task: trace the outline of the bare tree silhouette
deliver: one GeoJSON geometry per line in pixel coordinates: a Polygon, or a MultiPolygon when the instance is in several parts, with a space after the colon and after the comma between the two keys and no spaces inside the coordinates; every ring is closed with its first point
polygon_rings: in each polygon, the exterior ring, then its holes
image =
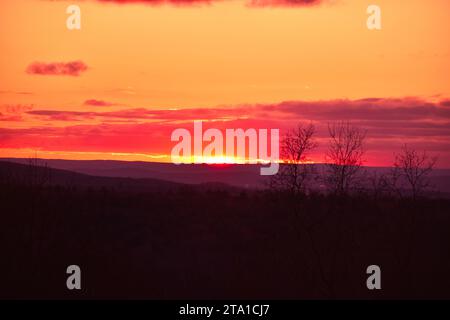
{"type": "Polygon", "coordinates": [[[341,122],[328,125],[330,139],[330,143],[328,151],[326,155],[327,173],[325,179],[331,191],[336,194],[341,195],[347,194],[354,185],[356,176],[360,170],[363,160],[364,150],[363,145],[366,134],[365,131],[357,127],[353,126],[348,122],[341,122]]]}
{"type": "Polygon", "coordinates": [[[437,161],[437,157],[432,157],[428,155],[426,151],[420,152],[410,148],[405,144],[402,149],[401,153],[396,155],[394,165],[391,174],[391,186],[401,197],[404,190],[410,190],[410,194],[413,199],[423,195],[426,190],[430,187],[429,176],[433,169],[437,161]]]}
{"type": "Polygon", "coordinates": [[[280,167],[280,169],[277,175],[273,176],[270,182],[271,189],[288,191],[294,194],[302,194],[306,192],[308,179],[310,178],[312,172],[312,168],[304,163],[308,161],[308,154],[317,147],[317,143],[314,141],[313,137],[315,133],[315,128],[313,124],[310,124],[306,126],[299,124],[296,129],[289,130],[282,141],[281,152],[281,156],[284,162],[280,167]]]}

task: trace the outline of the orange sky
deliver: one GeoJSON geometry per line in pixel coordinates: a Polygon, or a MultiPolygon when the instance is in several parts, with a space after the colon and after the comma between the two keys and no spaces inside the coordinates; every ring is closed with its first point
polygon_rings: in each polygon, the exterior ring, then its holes
{"type": "Polygon", "coordinates": [[[336,0],[305,7],[250,7],[246,1],[221,1],[206,5],[187,6],[102,3],[96,0],[74,1],[24,0],[4,0],[0,5],[0,156],[27,156],[37,149],[40,157],[134,159],[155,161],[168,159],[163,157],[171,152],[170,130],[199,117],[199,109],[215,109],[214,115],[208,115],[207,120],[226,119],[232,129],[236,125],[260,127],[286,126],[293,121],[315,121],[319,127],[325,123],[336,119],[336,113],[327,118],[320,115],[324,103],[331,101],[348,101],[343,110],[358,108],[371,110],[374,106],[360,105],[363,98],[380,98],[375,107],[403,109],[403,116],[385,119],[360,116],[353,120],[369,127],[369,144],[373,147],[368,154],[369,164],[388,164],[393,151],[405,141],[444,155],[441,166],[450,167],[450,158],[448,154],[450,117],[446,100],[450,97],[450,18],[450,2],[446,0],[373,0],[336,0]],[[38,75],[27,73],[27,67],[36,62],[49,63],[81,61],[89,68],[76,76],[38,75]],[[279,112],[260,112],[258,107],[276,106],[284,101],[310,102],[316,113],[303,116],[304,107],[297,107],[296,119],[279,112]],[[82,30],[72,32],[66,28],[66,7],[73,3],[79,4],[82,14],[82,30]],[[369,4],[378,4],[382,10],[382,31],[369,31],[366,27],[366,9],[369,4]],[[179,118],[174,110],[168,110],[170,114],[143,116],[145,110],[176,109],[188,109],[179,118]],[[414,112],[418,108],[426,108],[412,120],[404,116],[410,110],[414,112]],[[107,106],[87,104],[86,100],[104,101],[107,106]],[[399,132],[399,126],[411,125],[414,129],[399,132]],[[392,98],[404,99],[402,103],[390,103],[392,98]],[[386,121],[398,121],[390,126],[386,127],[386,121]]]}

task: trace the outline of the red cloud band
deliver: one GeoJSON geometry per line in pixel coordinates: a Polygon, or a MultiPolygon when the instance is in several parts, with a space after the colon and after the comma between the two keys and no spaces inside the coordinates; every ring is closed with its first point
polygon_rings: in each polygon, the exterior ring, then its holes
{"type": "Polygon", "coordinates": [[[57,62],[49,63],[35,62],[28,66],[26,72],[30,74],[39,75],[48,75],[71,76],[78,76],[89,68],[84,62],[80,61],[74,61],[70,62],[57,62]]]}
{"type": "Polygon", "coordinates": [[[390,162],[382,163],[383,159],[390,159],[392,153],[405,142],[417,148],[440,154],[440,165],[450,167],[450,104],[448,99],[437,100],[427,100],[417,97],[407,98],[371,98],[357,100],[295,101],[272,104],[240,105],[233,107],[199,108],[158,110],[142,108],[126,109],[113,111],[37,110],[28,105],[0,106],[0,121],[30,121],[34,126],[27,128],[0,128],[0,149],[5,148],[39,148],[43,150],[148,153],[169,154],[172,145],[168,138],[174,129],[183,127],[190,128],[194,119],[205,119],[204,128],[216,128],[223,131],[229,128],[279,128],[283,133],[301,123],[313,122],[318,130],[317,137],[319,144],[317,159],[321,159],[320,155],[326,151],[328,135],[328,123],[338,121],[350,121],[355,125],[367,129],[367,145],[370,155],[369,163],[390,165],[390,162]],[[49,121],[67,121],[67,126],[50,126],[49,121]]]}

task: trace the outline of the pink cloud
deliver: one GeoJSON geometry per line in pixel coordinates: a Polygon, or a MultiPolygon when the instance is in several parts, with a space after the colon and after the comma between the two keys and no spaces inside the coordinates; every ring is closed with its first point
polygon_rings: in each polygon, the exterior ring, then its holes
{"type": "Polygon", "coordinates": [[[40,75],[46,75],[69,76],[79,76],[81,73],[87,71],[88,67],[84,62],[80,61],[74,61],[70,62],[55,62],[49,63],[35,62],[29,65],[26,70],[27,74],[40,75]]]}

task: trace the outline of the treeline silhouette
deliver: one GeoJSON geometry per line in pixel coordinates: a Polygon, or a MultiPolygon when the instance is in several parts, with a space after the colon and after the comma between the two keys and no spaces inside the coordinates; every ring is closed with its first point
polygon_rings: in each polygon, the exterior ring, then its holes
{"type": "Polygon", "coordinates": [[[394,154],[394,159],[391,169],[387,172],[376,171],[370,174],[363,166],[366,151],[365,142],[367,131],[348,122],[337,122],[328,124],[329,139],[324,161],[325,170],[317,172],[316,167],[307,165],[311,152],[319,146],[315,138],[316,130],[314,124],[304,125],[300,123],[296,128],[289,130],[281,142],[281,154],[282,164],[278,174],[272,177],[268,183],[268,187],[275,191],[289,192],[292,196],[303,195],[313,192],[319,192],[336,195],[341,197],[364,193],[373,195],[416,199],[425,196],[429,197],[438,192],[430,182],[429,176],[437,162],[438,157],[432,157],[425,151],[420,152],[404,144],[399,153],[394,154]]]}
{"type": "Polygon", "coordinates": [[[73,175],[71,179],[59,171],[35,165],[32,160],[28,166],[0,164],[0,200],[1,298],[37,298],[90,299],[111,298],[186,299],[233,299],[368,298],[372,299],[421,298],[450,298],[450,232],[450,201],[446,199],[419,197],[400,197],[393,193],[347,192],[292,192],[288,189],[244,190],[222,186],[165,185],[160,181],[151,181],[152,189],[133,188],[133,179],[123,180],[112,178],[106,183],[87,176],[73,175]],[[82,271],[82,291],[69,291],[66,287],[66,267],[73,264],[79,265],[82,271]],[[369,291],[366,286],[366,268],[373,264],[381,266],[382,290],[369,291]]]}

